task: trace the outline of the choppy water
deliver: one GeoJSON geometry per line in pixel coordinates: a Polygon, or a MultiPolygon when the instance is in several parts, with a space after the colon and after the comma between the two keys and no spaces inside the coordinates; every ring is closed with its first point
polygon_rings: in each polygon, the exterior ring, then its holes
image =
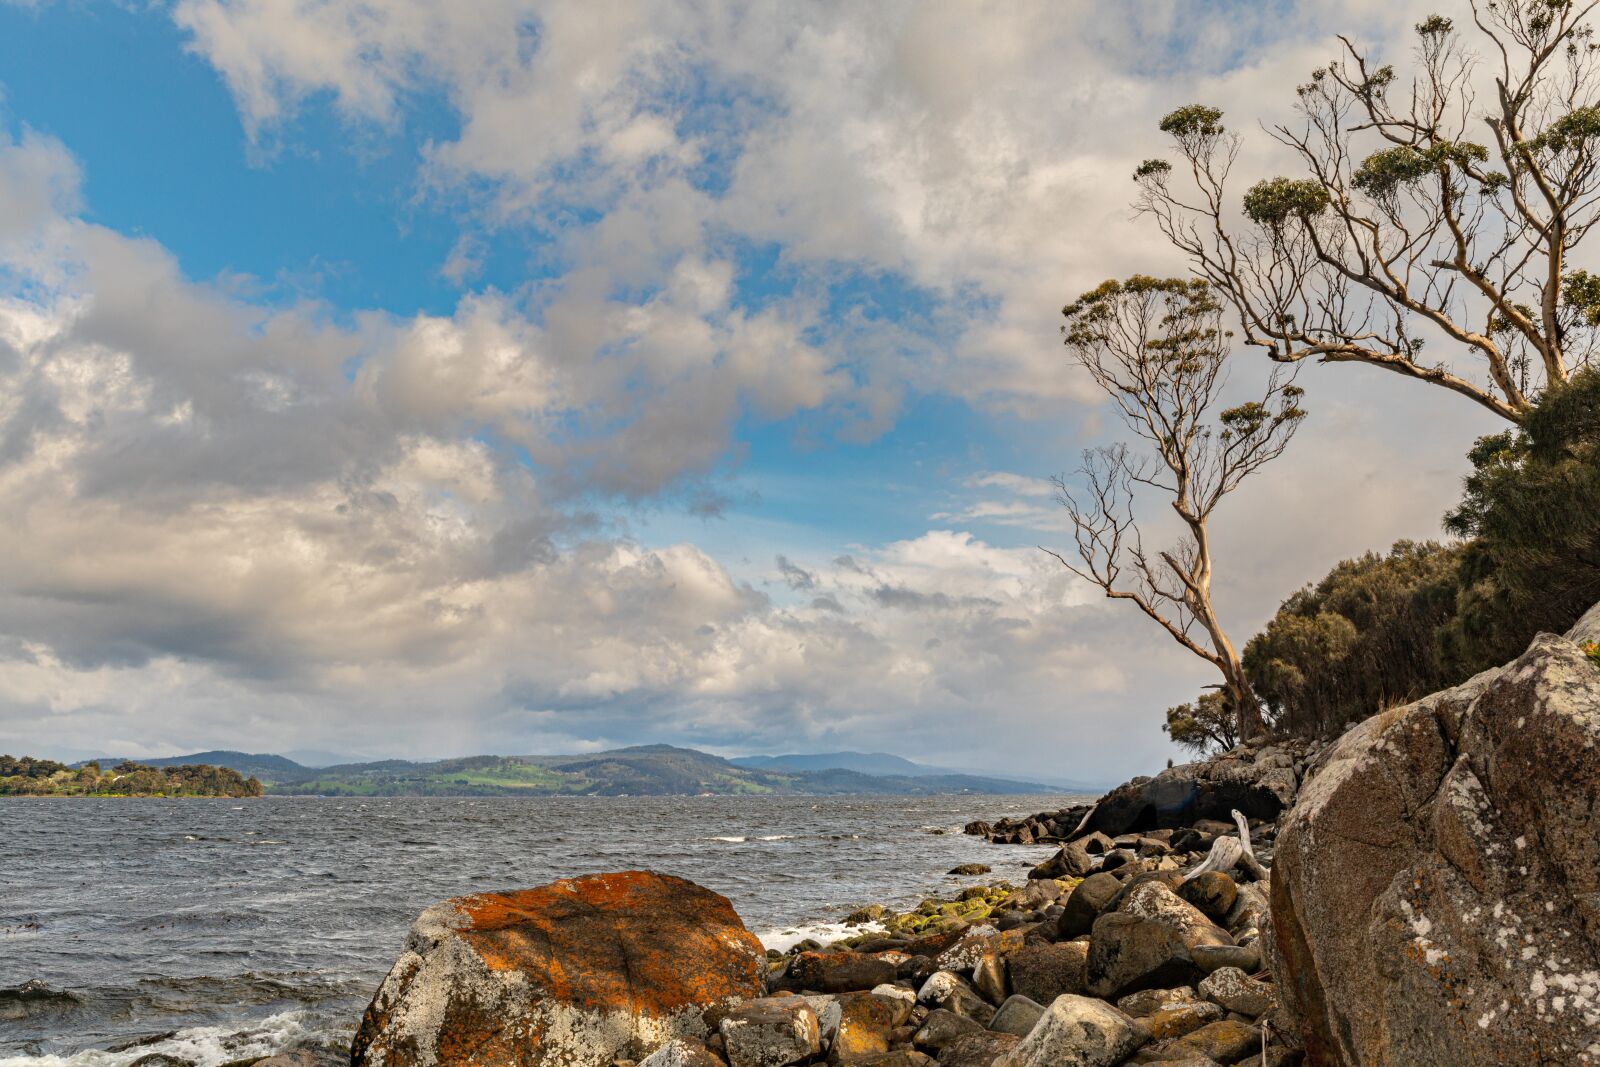
{"type": "Polygon", "coordinates": [[[434,901],[463,893],[528,886],[594,871],[648,868],[683,876],[728,895],[749,927],[778,948],[868,902],[906,905],[958,881],[943,873],[960,862],[989,862],[996,878],[1019,879],[1049,848],[998,848],[959,833],[965,821],[1060,807],[1081,797],[599,798],[542,800],[465,798],[190,800],[0,800],[0,990],[40,981],[50,993],[24,999],[0,995],[0,1067],[68,1064],[119,1067],[155,1050],[207,1065],[269,1052],[309,1036],[346,1041],[417,912],[434,901]],[[104,1051],[118,1043],[171,1031],[175,1036],[125,1052],[104,1051]]]}

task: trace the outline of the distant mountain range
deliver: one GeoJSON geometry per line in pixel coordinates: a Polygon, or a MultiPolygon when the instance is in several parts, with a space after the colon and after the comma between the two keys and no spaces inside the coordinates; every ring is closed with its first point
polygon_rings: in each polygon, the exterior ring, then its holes
{"type": "Polygon", "coordinates": [[[839,794],[928,795],[946,793],[1023,794],[1060,792],[1061,786],[930,768],[889,754],[846,753],[747,757],[731,760],[690,749],[659,744],[579,755],[555,756],[479,756],[428,762],[390,760],[312,768],[280,755],[217,751],[139,761],[157,767],[202,763],[229,768],[262,781],[271,794],[345,796],[461,795],[555,796],[560,795],[834,795],[839,794]]]}
{"type": "MultiPolygon", "coordinates": [[[[830,753],[796,754],[772,756],[762,755],[730,758],[729,762],[741,767],[781,771],[849,770],[869,775],[913,778],[958,776],[995,777],[991,772],[966,768],[950,768],[921,764],[890,753],[868,753],[844,751],[830,753]]],[[[1075,780],[1054,778],[1043,784],[1053,789],[1064,789],[1074,792],[1103,792],[1115,783],[1094,783],[1075,780]]]]}

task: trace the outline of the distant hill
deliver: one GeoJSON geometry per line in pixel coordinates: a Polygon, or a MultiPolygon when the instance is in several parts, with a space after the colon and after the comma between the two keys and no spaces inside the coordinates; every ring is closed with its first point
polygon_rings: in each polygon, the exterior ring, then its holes
{"type": "Polygon", "coordinates": [[[272,794],[346,796],[464,795],[576,796],[761,795],[834,795],[838,794],[927,795],[942,793],[1025,794],[1057,792],[1045,784],[930,769],[887,754],[836,754],[861,757],[857,767],[826,766],[835,756],[755,757],[776,762],[774,766],[750,766],[695,750],[666,745],[649,745],[578,755],[476,756],[428,762],[392,760],[309,767],[279,755],[218,751],[141,762],[156,768],[205,763],[257,777],[272,794]],[[817,766],[783,765],[790,760],[817,766]],[[860,766],[880,768],[875,773],[860,766]]]}
{"type": "MultiPolygon", "coordinates": [[[[741,767],[785,771],[808,771],[847,770],[875,776],[954,779],[976,778],[991,781],[1010,781],[988,771],[965,768],[952,768],[920,764],[893,754],[845,751],[831,753],[768,755],[734,757],[729,761],[741,767]]],[[[1115,783],[1096,783],[1073,780],[1052,779],[1042,784],[1034,783],[1043,792],[1062,789],[1072,792],[1103,792],[1115,783]]]]}
{"type": "MultiPolygon", "coordinates": [[[[164,768],[188,765],[206,765],[226,768],[247,777],[253,776],[264,783],[269,783],[296,778],[306,773],[311,769],[281,755],[271,754],[254,754],[228,750],[213,750],[175,757],[143,758],[133,761],[149,767],[164,768]]],[[[121,761],[121,758],[102,757],[95,761],[103,767],[109,767],[121,761]]],[[[73,763],[74,768],[80,767],[91,761],[73,763]]]]}
{"type": "Polygon", "coordinates": [[[889,753],[866,753],[846,751],[842,752],[810,754],[792,754],[773,756],[762,755],[731,758],[729,762],[741,767],[774,770],[804,771],[843,770],[855,771],[863,774],[913,777],[944,773],[942,769],[928,767],[889,753]]]}

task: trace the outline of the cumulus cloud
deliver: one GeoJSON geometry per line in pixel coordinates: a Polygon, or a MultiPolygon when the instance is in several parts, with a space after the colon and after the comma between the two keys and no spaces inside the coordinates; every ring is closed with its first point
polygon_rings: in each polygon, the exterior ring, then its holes
{"type": "MultiPolygon", "coordinates": [[[[1063,298],[1112,274],[1182,268],[1128,213],[1128,172],[1157,146],[1154,118],[1174,103],[1206,98],[1242,116],[1290,103],[1286,88],[1327,53],[1330,28],[1388,37],[1410,17],[1403,4],[1300,5],[1268,25],[1247,5],[1144,4],[1136,8],[882,4],[749,9],[721,3],[308,3],[301,0],[178,0],[170,13],[228,86],[251,137],[269,153],[304,109],[330,105],[346,122],[394,135],[422,95],[445,100],[459,127],[421,146],[416,182],[424,201],[460,215],[462,236],[438,271],[462,287],[475,282],[492,232],[539,232],[553,269],[521,288],[469,290],[448,313],[413,314],[261,300],[187,277],[168,249],[85,221],[77,163],[62,144],[30,132],[0,146],[0,564],[0,748],[39,739],[128,752],[311,744],[398,755],[574,748],[668,738],[722,748],[880,746],[949,762],[1005,761],[1035,773],[1132,773],[1165,752],[1152,710],[1191,694],[1205,672],[1023,541],[1061,542],[1048,476],[1099,435],[1082,381],[1063,368],[1054,330],[1063,298]],[[745,422],[784,422],[853,443],[890,432],[907,397],[933,394],[1062,423],[1038,469],[986,464],[925,510],[934,529],[825,551],[782,545],[771,566],[749,574],[689,543],[646,544],[628,533],[635,504],[714,512],[745,422]],[[760,269],[783,274],[778,292],[748,297],[760,269]],[[751,267],[748,249],[771,247],[776,267],[751,267]]],[[[1313,375],[1312,418],[1291,456],[1247,489],[1219,525],[1226,613],[1241,634],[1334,558],[1432,527],[1455,485],[1453,459],[1394,478],[1398,457],[1458,454],[1476,418],[1417,387],[1399,397],[1341,369],[1313,375]]]]}

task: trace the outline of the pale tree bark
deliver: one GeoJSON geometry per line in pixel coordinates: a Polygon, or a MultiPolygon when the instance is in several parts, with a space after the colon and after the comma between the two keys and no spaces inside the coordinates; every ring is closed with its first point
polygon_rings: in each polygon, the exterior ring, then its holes
{"type": "Polygon", "coordinates": [[[1069,570],[1102,590],[1107,598],[1129,600],[1179,644],[1217,669],[1244,739],[1264,730],[1259,702],[1213,603],[1214,564],[1209,523],[1217,507],[1245,478],[1282,453],[1304,416],[1292,377],[1274,369],[1259,399],[1217,412],[1232,339],[1222,328],[1222,306],[1204,281],[1135,277],[1125,282],[1108,282],[1066,307],[1065,342],[1071,356],[1112,399],[1125,423],[1150,449],[1146,455],[1121,444],[1086,451],[1076,484],[1057,478],[1058,495],[1071,520],[1076,558],[1045,548],[1069,570]],[[1147,551],[1134,512],[1134,497],[1139,492],[1163,495],[1180,522],[1183,535],[1174,547],[1154,553],[1147,551]]]}
{"type": "Polygon", "coordinates": [[[1162,119],[1180,159],[1147,161],[1137,170],[1138,204],[1232,307],[1243,327],[1242,341],[1280,362],[1362,363],[1445,388],[1512,422],[1521,422],[1543,390],[1594,361],[1600,317],[1600,278],[1572,266],[1573,255],[1600,217],[1600,59],[1587,19],[1596,4],[1546,0],[1480,0],[1472,5],[1471,48],[1450,19],[1434,15],[1416,26],[1415,68],[1409,82],[1342,36],[1339,56],[1298,88],[1299,121],[1269,131],[1301,162],[1300,174],[1258,181],[1235,204],[1229,182],[1241,143],[1215,109],[1190,104],[1162,119]]]}

